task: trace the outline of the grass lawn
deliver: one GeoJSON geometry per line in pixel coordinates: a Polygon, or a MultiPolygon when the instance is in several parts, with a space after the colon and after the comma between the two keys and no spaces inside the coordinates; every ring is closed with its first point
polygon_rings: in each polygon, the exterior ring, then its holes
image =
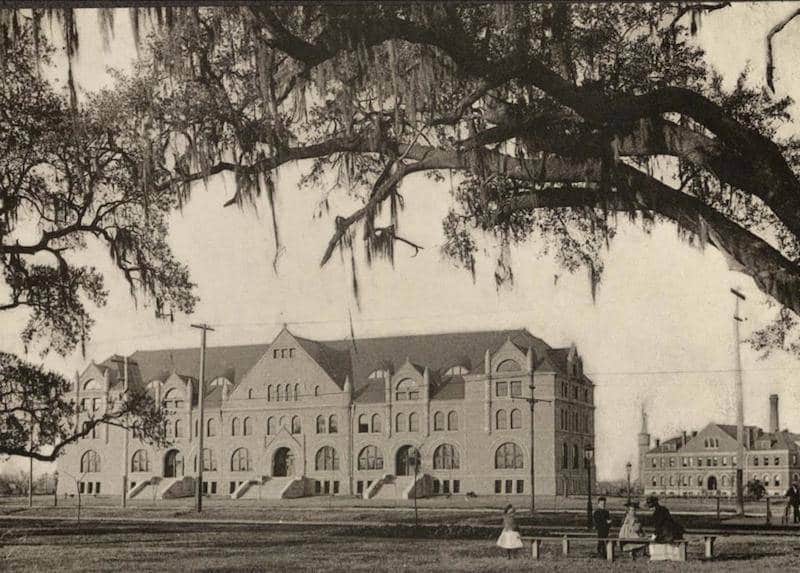
{"type": "Polygon", "coordinates": [[[5,523],[0,527],[0,568],[10,571],[128,571],[270,570],[394,571],[406,569],[417,571],[611,571],[706,571],[747,572],[767,570],[784,571],[800,569],[800,554],[792,538],[730,536],[719,539],[717,546],[719,558],[713,562],[702,562],[700,543],[690,546],[690,562],[682,564],[620,561],[612,565],[591,556],[592,542],[574,544],[575,557],[559,556],[560,544],[557,540],[544,546],[544,558],[534,563],[526,550],[508,562],[490,540],[397,539],[389,537],[362,537],[343,527],[265,526],[236,526],[213,524],[182,524],[66,523],[41,521],[18,526],[5,523]]]}

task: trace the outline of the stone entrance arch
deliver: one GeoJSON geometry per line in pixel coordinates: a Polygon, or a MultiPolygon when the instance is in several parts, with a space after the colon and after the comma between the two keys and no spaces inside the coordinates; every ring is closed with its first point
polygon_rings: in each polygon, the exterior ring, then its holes
{"type": "Polygon", "coordinates": [[[715,491],[718,489],[717,478],[714,476],[709,476],[707,480],[707,490],[710,491],[715,491]]]}
{"type": "Polygon", "coordinates": [[[164,463],[164,469],[163,476],[169,478],[180,477],[184,477],[184,465],[183,456],[179,450],[175,449],[171,449],[165,454],[164,463]]]}
{"type": "Polygon", "coordinates": [[[400,476],[405,476],[413,474],[414,470],[409,462],[409,458],[413,455],[419,456],[415,446],[407,445],[400,448],[397,452],[396,456],[395,475],[400,476]]]}
{"type": "Polygon", "coordinates": [[[294,475],[294,456],[290,448],[286,447],[282,447],[277,449],[273,457],[272,472],[273,477],[288,477],[294,475]]]}

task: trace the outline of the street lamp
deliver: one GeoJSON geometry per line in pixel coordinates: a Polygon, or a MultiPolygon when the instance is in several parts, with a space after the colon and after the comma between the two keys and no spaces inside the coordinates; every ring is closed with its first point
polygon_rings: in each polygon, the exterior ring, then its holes
{"type": "Polygon", "coordinates": [[[59,473],[56,469],[53,473],[54,484],[53,487],[54,503],[54,507],[58,507],[58,483],[59,473]]]}
{"type": "Polygon", "coordinates": [[[627,499],[629,505],[631,502],[631,475],[632,465],[630,461],[626,462],[627,482],[627,499]]]}
{"type": "Polygon", "coordinates": [[[587,527],[590,531],[592,528],[592,503],[591,480],[591,466],[594,453],[594,449],[591,444],[587,444],[584,448],[584,460],[587,471],[587,527]]]}

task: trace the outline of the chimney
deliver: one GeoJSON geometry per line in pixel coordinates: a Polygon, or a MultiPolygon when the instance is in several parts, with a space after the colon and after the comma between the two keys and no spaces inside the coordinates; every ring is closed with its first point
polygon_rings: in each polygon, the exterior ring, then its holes
{"type": "Polygon", "coordinates": [[[685,448],[687,441],[687,432],[684,430],[682,433],[682,444],[685,448]]]}
{"type": "Polygon", "coordinates": [[[769,396],[770,406],[770,419],[769,424],[770,432],[774,433],[779,431],[778,397],[778,394],[772,394],[769,396]]]}

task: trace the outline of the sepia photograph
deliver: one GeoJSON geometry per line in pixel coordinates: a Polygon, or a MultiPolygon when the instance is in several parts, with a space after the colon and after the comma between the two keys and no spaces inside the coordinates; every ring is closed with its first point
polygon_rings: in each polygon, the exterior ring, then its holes
{"type": "Polygon", "coordinates": [[[0,572],[278,571],[562,572],[800,571],[800,6],[800,1],[529,2],[451,1],[101,2],[0,2],[0,572]]]}

